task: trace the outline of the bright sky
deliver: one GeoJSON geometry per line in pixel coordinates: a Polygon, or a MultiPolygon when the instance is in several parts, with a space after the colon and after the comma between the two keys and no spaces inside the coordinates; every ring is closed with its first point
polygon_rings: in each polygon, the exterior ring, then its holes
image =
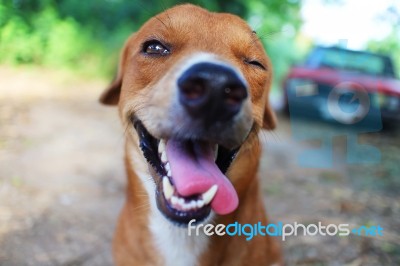
{"type": "Polygon", "coordinates": [[[318,44],[332,45],[341,42],[347,42],[347,47],[353,49],[362,49],[368,40],[373,39],[381,39],[390,33],[391,29],[390,25],[377,19],[378,16],[382,15],[391,4],[396,6],[400,10],[400,0],[342,0],[343,5],[331,4],[327,5],[321,0],[304,0],[301,10],[304,24],[301,30],[303,34],[314,39],[318,44]]]}

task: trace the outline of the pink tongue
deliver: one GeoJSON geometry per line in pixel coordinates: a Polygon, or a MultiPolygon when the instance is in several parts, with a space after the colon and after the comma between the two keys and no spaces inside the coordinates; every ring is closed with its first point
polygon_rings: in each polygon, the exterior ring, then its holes
{"type": "Polygon", "coordinates": [[[226,176],[223,175],[214,161],[214,153],[211,144],[197,142],[195,143],[185,143],[173,140],[168,140],[166,147],[166,153],[171,169],[172,179],[179,195],[186,197],[206,192],[211,186],[215,184],[219,187],[211,203],[211,207],[216,213],[221,215],[230,213],[236,209],[238,205],[238,196],[233,186],[226,176]]]}

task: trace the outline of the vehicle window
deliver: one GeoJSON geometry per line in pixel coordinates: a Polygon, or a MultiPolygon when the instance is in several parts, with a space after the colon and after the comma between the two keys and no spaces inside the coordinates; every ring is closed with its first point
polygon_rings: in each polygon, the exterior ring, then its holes
{"type": "Polygon", "coordinates": [[[351,50],[333,49],[316,49],[310,56],[308,61],[308,65],[312,67],[322,67],[346,70],[358,72],[367,74],[371,75],[384,76],[392,76],[390,62],[384,57],[377,55],[367,53],[350,51],[351,50]]]}

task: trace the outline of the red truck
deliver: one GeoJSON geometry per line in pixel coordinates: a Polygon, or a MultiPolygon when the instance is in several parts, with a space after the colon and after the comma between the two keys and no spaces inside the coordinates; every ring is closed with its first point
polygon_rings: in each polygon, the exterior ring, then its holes
{"type": "Polygon", "coordinates": [[[285,98],[284,108],[290,116],[317,117],[322,120],[348,124],[360,123],[366,117],[377,119],[384,122],[398,122],[400,118],[400,80],[396,79],[394,68],[391,58],[387,56],[363,51],[357,51],[336,47],[327,47],[317,46],[311,52],[303,64],[292,67],[283,83],[284,94],[285,98]]]}

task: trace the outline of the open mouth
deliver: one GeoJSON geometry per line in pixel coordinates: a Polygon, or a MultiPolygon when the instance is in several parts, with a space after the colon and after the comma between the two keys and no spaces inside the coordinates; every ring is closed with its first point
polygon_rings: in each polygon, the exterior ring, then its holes
{"type": "Polygon", "coordinates": [[[238,205],[238,196],[232,184],[225,174],[235,157],[240,147],[233,150],[229,150],[215,143],[212,143],[202,140],[156,139],[148,132],[140,120],[133,118],[132,120],[135,128],[139,135],[140,147],[149,165],[152,165],[153,178],[157,188],[155,192],[157,206],[160,211],[166,218],[179,225],[186,225],[194,218],[198,223],[209,217],[211,210],[218,214],[227,214],[235,210],[238,205]]]}

